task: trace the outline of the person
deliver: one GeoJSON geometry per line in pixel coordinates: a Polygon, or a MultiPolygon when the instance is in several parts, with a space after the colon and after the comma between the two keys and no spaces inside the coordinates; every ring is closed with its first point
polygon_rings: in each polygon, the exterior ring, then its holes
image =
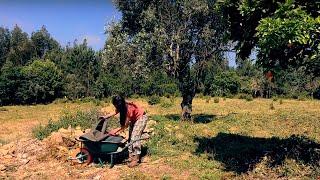
{"type": "Polygon", "coordinates": [[[126,102],[124,97],[120,96],[121,95],[117,95],[112,98],[112,104],[113,104],[115,108],[115,112],[114,112],[102,117],[106,119],[116,115],[120,113],[120,125],[122,125],[118,128],[113,129],[108,132],[109,135],[116,135],[122,132],[129,127],[129,142],[131,141],[135,141],[132,145],[128,147],[129,155],[129,162],[128,166],[130,167],[134,167],[138,165],[140,161],[141,151],[141,141],[136,141],[141,138],[142,133],[146,126],[148,119],[148,118],[144,110],[140,107],[132,102],[126,102]]]}

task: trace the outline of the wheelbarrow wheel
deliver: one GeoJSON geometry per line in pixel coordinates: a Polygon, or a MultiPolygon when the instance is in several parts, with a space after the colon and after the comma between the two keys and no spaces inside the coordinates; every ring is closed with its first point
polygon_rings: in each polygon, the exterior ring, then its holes
{"type": "Polygon", "coordinates": [[[76,158],[78,161],[78,163],[83,164],[89,164],[93,161],[93,157],[92,156],[88,150],[87,148],[80,148],[80,152],[78,154],[77,152],[76,158]]]}

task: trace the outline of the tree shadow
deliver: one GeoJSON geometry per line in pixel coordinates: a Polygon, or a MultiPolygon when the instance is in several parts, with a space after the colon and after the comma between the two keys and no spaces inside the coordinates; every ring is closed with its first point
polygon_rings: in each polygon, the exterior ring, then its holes
{"type": "Polygon", "coordinates": [[[220,133],[215,137],[210,138],[204,137],[195,137],[193,140],[199,144],[195,152],[196,154],[207,153],[209,154],[209,159],[213,159],[222,162],[224,165],[226,171],[233,171],[239,174],[251,171],[255,166],[257,164],[262,161],[263,157],[268,156],[268,166],[273,167],[283,164],[286,158],[293,159],[301,163],[315,167],[320,167],[320,144],[317,143],[304,136],[297,136],[293,135],[286,139],[281,139],[276,137],[272,138],[258,138],[234,134],[220,133]]]}
{"type": "MultiPolygon", "coordinates": [[[[193,122],[192,120],[192,122],[197,123],[205,123],[203,124],[209,123],[215,120],[217,117],[216,115],[208,114],[196,114],[192,115],[193,122]]],[[[181,116],[178,114],[167,114],[169,115],[165,115],[164,117],[171,120],[175,121],[179,121],[181,120],[181,116]]]]}
{"type": "Polygon", "coordinates": [[[204,114],[197,114],[193,116],[193,122],[198,123],[205,123],[203,124],[209,123],[216,119],[217,116],[216,115],[204,114]]]}

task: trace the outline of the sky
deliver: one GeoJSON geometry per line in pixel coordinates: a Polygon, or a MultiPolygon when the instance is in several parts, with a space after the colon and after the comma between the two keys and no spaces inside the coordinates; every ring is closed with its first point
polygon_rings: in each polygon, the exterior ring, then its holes
{"type": "Polygon", "coordinates": [[[0,26],[12,29],[15,24],[19,25],[22,29],[30,35],[33,31],[37,31],[44,25],[52,36],[63,45],[65,45],[69,42],[72,42],[76,39],[81,42],[86,38],[88,42],[88,44],[96,50],[102,49],[106,38],[104,32],[105,26],[110,22],[119,20],[121,18],[121,14],[114,6],[110,0],[0,0],[0,26]]]}

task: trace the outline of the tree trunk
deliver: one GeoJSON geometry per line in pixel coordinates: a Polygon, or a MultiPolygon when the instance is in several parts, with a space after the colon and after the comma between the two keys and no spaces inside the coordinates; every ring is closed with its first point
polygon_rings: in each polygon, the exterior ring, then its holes
{"type": "Polygon", "coordinates": [[[181,119],[184,120],[191,120],[192,106],[192,102],[194,95],[190,95],[187,94],[183,95],[183,99],[181,105],[182,110],[181,119]]]}
{"type": "Polygon", "coordinates": [[[183,97],[181,104],[182,111],[181,118],[183,120],[191,120],[192,105],[192,101],[195,95],[195,84],[190,75],[190,70],[186,68],[185,69],[184,71],[180,71],[179,78],[179,87],[180,91],[182,94],[182,99],[183,97]]]}

